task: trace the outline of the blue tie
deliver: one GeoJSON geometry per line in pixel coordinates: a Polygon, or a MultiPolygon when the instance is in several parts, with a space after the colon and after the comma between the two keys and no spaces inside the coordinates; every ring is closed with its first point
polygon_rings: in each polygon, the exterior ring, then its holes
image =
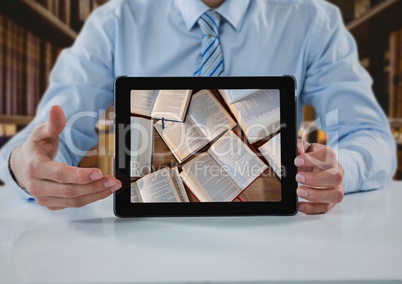
{"type": "Polygon", "coordinates": [[[201,29],[202,33],[202,48],[200,65],[194,73],[195,76],[220,76],[222,73],[224,68],[222,51],[219,39],[219,31],[220,15],[213,11],[209,10],[202,15],[198,20],[198,23],[201,29]]]}

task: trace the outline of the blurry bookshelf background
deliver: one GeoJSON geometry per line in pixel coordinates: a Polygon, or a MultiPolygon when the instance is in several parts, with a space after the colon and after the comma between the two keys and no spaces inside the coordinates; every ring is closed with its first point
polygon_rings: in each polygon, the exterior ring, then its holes
{"type": "MultiPolygon", "coordinates": [[[[108,0],[0,0],[0,147],[18,131],[27,125],[34,117],[39,100],[47,88],[49,74],[61,50],[72,45],[84,23],[92,11],[108,0]]],[[[107,155],[86,157],[82,162],[80,166],[89,167],[96,167],[101,166],[104,172],[111,173],[111,164],[104,159],[111,160],[107,155]]],[[[104,119],[99,123],[100,143],[96,148],[109,147],[111,139],[102,137],[108,134],[104,119]]],[[[107,154],[113,153],[104,149],[98,150],[107,154]]]]}
{"type": "MultiPolygon", "coordinates": [[[[345,24],[354,37],[357,43],[359,52],[360,62],[368,71],[374,80],[373,87],[377,100],[388,117],[391,130],[397,143],[398,167],[394,177],[396,179],[402,179],[402,0],[330,0],[328,1],[338,6],[342,13],[345,24]]],[[[303,115],[304,119],[299,136],[301,136],[303,132],[310,133],[308,139],[322,143],[326,142],[326,135],[321,131],[312,131],[314,128],[314,109],[308,106],[303,108],[303,115]]]]}
{"type": "MultiPolygon", "coordinates": [[[[108,1],[106,0],[0,0],[0,147],[19,130],[28,124],[35,114],[37,105],[48,84],[48,75],[60,51],[73,43],[83,24],[93,10],[108,1]]],[[[357,41],[361,63],[370,73],[374,80],[373,88],[378,101],[389,118],[390,127],[398,144],[398,153],[399,165],[395,178],[402,179],[402,0],[329,0],[341,9],[345,23],[357,41]]],[[[86,167],[100,167],[105,174],[111,173],[110,157],[112,152],[113,138],[109,131],[110,120],[103,118],[98,125],[99,143],[95,147],[102,155],[88,157],[84,158],[80,165],[86,167]]],[[[304,121],[301,128],[300,135],[308,132],[308,140],[326,143],[326,135],[321,131],[314,131],[314,109],[308,106],[303,109],[304,121]]]]}

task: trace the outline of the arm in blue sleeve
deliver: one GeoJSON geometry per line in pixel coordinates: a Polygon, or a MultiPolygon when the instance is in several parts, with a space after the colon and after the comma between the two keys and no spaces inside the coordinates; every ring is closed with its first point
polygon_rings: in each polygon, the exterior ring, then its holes
{"type": "Polygon", "coordinates": [[[346,193],[350,192],[363,191],[379,188],[390,180],[396,166],[395,143],[390,131],[387,119],[376,100],[371,88],[372,80],[366,71],[359,63],[356,45],[354,40],[343,24],[339,11],[331,5],[327,5],[327,10],[319,15],[318,23],[314,28],[313,35],[310,39],[310,45],[309,64],[302,93],[302,103],[313,105],[322,128],[329,136],[328,144],[337,153],[339,162],[345,168],[344,187],[346,193]]]}
{"type": "Polygon", "coordinates": [[[77,165],[85,153],[96,144],[97,138],[95,127],[100,115],[113,101],[114,59],[114,41],[116,22],[115,15],[108,10],[99,8],[89,18],[80,34],[72,47],[62,51],[51,73],[49,86],[38,107],[36,116],[32,123],[12,138],[0,151],[0,178],[5,181],[8,187],[14,189],[26,198],[31,198],[15,182],[11,176],[8,165],[9,156],[13,148],[25,141],[34,127],[39,123],[47,120],[50,107],[57,104],[63,108],[67,122],[66,129],[60,134],[60,143],[56,161],[71,165],[77,165]]]}

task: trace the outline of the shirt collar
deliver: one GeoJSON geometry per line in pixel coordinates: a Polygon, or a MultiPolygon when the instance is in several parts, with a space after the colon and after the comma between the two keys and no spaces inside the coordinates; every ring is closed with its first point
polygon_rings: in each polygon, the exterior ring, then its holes
{"type": "MultiPolygon", "coordinates": [[[[216,11],[221,15],[238,31],[239,31],[243,22],[250,0],[226,0],[216,11]]],[[[204,13],[210,9],[209,7],[200,0],[176,0],[176,5],[183,17],[185,23],[188,30],[191,30],[196,23],[199,17],[204,13]]]]}

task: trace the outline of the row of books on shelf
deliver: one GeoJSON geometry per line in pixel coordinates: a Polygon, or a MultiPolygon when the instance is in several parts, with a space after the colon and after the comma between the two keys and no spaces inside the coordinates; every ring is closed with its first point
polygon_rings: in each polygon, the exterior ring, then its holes
{"type": "Polygon", "coordinates": [[[391,33],[389,41],[389,55],[387,59],[389,58],[389,64],[385,70],[385,76],[388,82],[389,102],[389,118],[402,118],[402,29],[395,31],[391,33]]]}
{"type": "Polygon", "coordinates": [[[140,178],[131,184],[131,202],[190,202],[182,183],[185,184],[197,201],[205,202],[212,201],[232,201],[270,166],[280,181],[281,176],[279,92],[275,90],[219,90],[220,95],[228,108],[226,108],[211,90],[201,90],[193,94],[191,90],[131,91],[131,101],[137,102],[131,105],[131,178],[140,178]],[[180,166],[163,168],[153,172],[152,156],[153,128],[165,144],[180,166]],[[237,165],[245,165],[256,170],[249,172],[237,165]],[[237,126],[241,128],[239,135],[232,130],[237,126]],[[168,98],[174,95],[179,100],[173,101],[168,98]],[[203,172],[197,172],[201,167],[203,172]],[[163,121],[168,117],[170,121],[163,121]],[[266,164],[261,158],[266,159],[266,164]],[[212,174],[210,169],[215,169],[212,174]]]}
{"type": "Polygon", "coordinates": [[[342,12],[343,19],[345,23],[347,23],[366,14],[370,9],[379,3],[383,1],[384,0],[328,0],[337,6],[339,7],[339,8],[342,12]]]}
{"type": "Polygon", "coordinates": [[[402,29],[391,32],[388,41],[384,43],[389,47],[385,49],[384,55],[379,55],[385,57],[381,59],[381,65],[378,65],[378,55],[376,54],[369,54],[360,60],[361,65],[371,73],[377,74],[374,78],[377,85],[381,86],[381,88],[377,88],[376,94],[380,100],[383,95],[388,101],[383,106],[385,112],[390,119],[402,118],[402,29]],[[378,75],[377,68],[380,68],[383,67],[383,75],[378,75]]]}
{"type": "Polygon", "coordinates": [[[56,17],[60,19],[65,24],[78,32],[81,27],[83,23],[89,16],[92,11],[103,4],[109,0],[78,0],[80,1],[72,0],[34,0],[39,4],[45,8],[56,17]]]}
{"type": "Polygon", "coordinates": [[[19,115],[34,116],[37,104],[48,85],[48,76],[53,65],[61,49],[48,42],[43,40],[28,30],[22,27],[9,18],[5,14],[0,14],[0,75],[0,109],[0,115],[19,115]]]}

